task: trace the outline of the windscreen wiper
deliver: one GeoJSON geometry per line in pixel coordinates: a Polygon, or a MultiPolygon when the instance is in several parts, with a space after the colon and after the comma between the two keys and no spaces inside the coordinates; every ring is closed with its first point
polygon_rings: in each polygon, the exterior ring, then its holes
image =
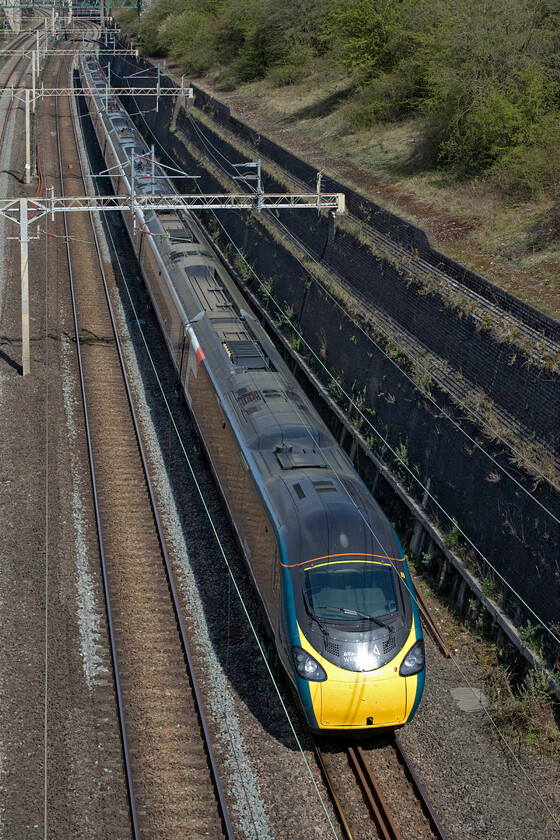
{"type": "Polygon", "coordinates": [[[328,638],[328,632],[324,625],[321,621],[315,614],[310,606],[309,601],[304,588],[302,591],[305,608],[311,621],[315,621],[319,627],[322,633],[325,640],[328,638]]]}
{"type": "Polygon", "coordinates": [[[341,612],[347,615],[351,615],[369,620],[386,629],[393,633],[393,627],[385,623],[376,617],[360,611],[341,607],[328,606],[325,609],[332,612],[341,612]]]}

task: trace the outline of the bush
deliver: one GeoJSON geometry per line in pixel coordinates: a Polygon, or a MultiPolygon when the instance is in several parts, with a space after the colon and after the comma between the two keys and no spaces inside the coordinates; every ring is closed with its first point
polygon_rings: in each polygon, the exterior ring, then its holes
{"type": "Polygon", "coordinates": [[[325,64],[338,62],[350,76],[355,94],[341,107],[351,129],[367,129],[378,122],[399,119],[413,112],[424,118],[418,123],[422,133],[413,166],[439,165],[469,173],[489,168],[506,191],[559,195],[560,119],[556,112],[560,97],[560,12],[553,0],[493,0],[492,4],[471,0],[353,0],[300,0],[297,4],[279,0],[157,0],[140,23],[127,17],[127,26],[137,27],[149,54],[167,54],[196,74],[215,66],[221,68],[222,80],[230,86],[267,76],[279,87],[300,81],[316,55],[323,55],[325,64]]]}
{"type": "Polygon", "coordinates": [[[140,23],[138,8],[133,8],[129,9],[114,10],[113,14],[117,23],[121,30],[121,34],[126,38],[134,39],[138,36],[140,23]]]}
{"type": "Polygon", "coordinates": [[[351,127],[358,130],[370,127],[380,122],[388,122],[398,120],[413,109],[416,93],[414,83],[397,68],[393,73],[382,73],[376,78],[358,88],[354,94],[343,107],[343,114],[351,127]]]}
{"type": "Polygon", "coordinates": [[[268,74],[271,81],[276,85],[280,87],[293,84],[304,78],[307,69],[313,60],[314,56],[314,52],[311,47],[301,44],[291,47],[284,60],[272,66],[268,74]]]}
{"type": "Polygon", "coordinates": [[[160,42],[174,61],[198,76],[213,65],[216,59],[211,36],[212,26],[212,20],[205,11],[193,7],[178,16],[169,18],[165,24],[160,28],[160,42]]]}
{"type": "Polygon", "coordinates": [[[358,81],[364,82],[374,77],[381,71],[390,69],[394,64],[395,55],[399,48],[400,19],[408,0],[331,0],[321,27],[323,41],[334,51],[345,68],[355,75],[358,81]]]}
{"type": "Polygon", "coordinates": [[[269,64],[268,47],[266,31],[256,24],[247,28],[244,33],[243,42],[237,57],[232,64],[232,70],[235,78],[240,82],[249,82],[264,76],[269,64]]]}
{"type": "MultiPolygon", "coordinates": [[[[546,194],[556,198],[560,196],[560,117],[555,113],[545,115],[535,122],[526,130],[516,146],[507,151],[492,169],[496,185],[506,193],[526,197],[533,195],[546,194]]],[[[556,230],[558,226],[557,214],[553,214],[551,221],[556,230]]],[[[555,232],[552,238],[556,238],[555,232]]]]}
{"type": "Polygon", "coordinates": [[[146,54],[153,55],[165,55],[167,52],[167,46],[162,43],[160,39],[160,31],[162,26],[166,25],[169,19],[175,17],[183,12],[185,5],[184,0],[157,0],[141,20],[138,29],[138,33],[143,43],[143,50],[146,54]]]}

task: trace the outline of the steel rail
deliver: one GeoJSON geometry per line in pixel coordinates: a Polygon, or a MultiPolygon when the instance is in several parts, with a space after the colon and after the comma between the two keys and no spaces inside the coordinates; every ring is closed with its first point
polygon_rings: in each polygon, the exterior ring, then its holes
{"type": "MultiPolygon", "coordinates": [[[[11,111],[19,107],[20,103],[14,98],[11,103],[9,108],[6,110],[2,126],[0,138],[0,148],[4,148],[4,143],[7,127],[10,122],[9,116],[11,111]]],[[[27,72],[27,64],[22,69],[19,76],[18,85],[21,81],[27,72]]],[[[1,68],[6,69],[9,74],[15,74],[17,67],[21,60],[14,65],[13,69],[1,68]]],[[[14,206],[17,206],[19,199],[14,199],[14,206]]],[[[7,92],[8,89],[4,86],[4,92],[7,92]]]]}
{"type": "MultiPolygon", "coordinates": [[[[215,790],[217,795],[224,832],[228,840],[234,840],[224,795],[219,777],[216,761],[211,743],[209,730],[204,713],[201,694],[196,679],[193,660],[190,652],[175,583],[167,551],[162,527],[135,408],[130,385],[126,371],[123,353],[103,266],[101,253],[93,218],[90,212],[90,220],[108,307],[127,396],[157,531],[176,619],[179,630],[183,653],[190,678],[215,790]]],[[[87,406],[85,394],[85,385],[81,363],[80,346],[74,292],[72,287],[72,299],[76,337],[80,367],[80,376],[86,421],[88,448],[94,493],[95,511],[101,557],[112,653],[115,670],[115,681],[119,708],[119,712],[133,827],[135,840],[139,835],[132,780],[132,773],[128,751],[124,713],[118,670],[115,641],[111,616],[108,581],[102,542],[102,534],[93,460],[93,451],[87,415],[87,406]]],[[[66,246],[69,255],[69,245],[66,216],[64,216],[66,233],[66,246]]],[[[86,182],[83,167],[80,159],[80,172],[86,190],[86,182]]],[[[77,147],[76,127],[73,121],[73,129],[77,147]]],[[[61,190],[62,186],[62,169],[61,171],[61,190]]]]}
{"type": "Polygon", "coordinates": [[[355,774],[379,831],[383,840],[403,840],[391,816],[381,791],[373,775],[361,746],[347,746],[347,752],[350,764],[355,774]]]}
{"type": "MultiPolygon", "coordinates": [[[[354,774],[366,803],[382,840],[401,840],[402,836],[392,818],[382,793],[376,781],[364,751],[359,744],[346,744],[345,748],[349,764],[354,774]]],[[[423,788],[418,776],[397,735],[393,733],[391,745],[414,793],[415,797],[428,821],[435,840],[447,840],[447,837],[423,788]]],[[[329,770],[318,741],[314,737],[314,750],[326,785],[340,822],[345,840],[353,840],[353,834],[336,789],[334,780],[329,770]]]]}
{"type": "Polygon", "coordinates": [[[417,798],[420,802],[423,808],[424,812],[430,823],[431,828],[438,840],[447,840],[447,837],[441,825],[436,816],[432,806],[408,757],[401,742],[396,733],[394,733],[394,737],[395,749],[400,760],[404,765],[414,788],[417,798]]]}
{"type": "MultiPolygon", "coordinates": [[[[108,581],[104,549],[93,453],[93,448],[87,404],[87,399],[80,343],[77,313],[67,219],[64,215],[65,241],[67,256],[72,307],[83,408],[94,505],[95,516],[105,599],[115,687],[125,769],[126,782],[132,826],[132,833],[134,840],[140,840],[132,780],[132,775],[124,716],[124,704],[121,691],[108,581]]],[[[64,193],[64,186],[61,145],[57,98],[56,103],[56,123],[60,181],[61,192],[64,193]]]]}
{"type": "Polygon", "coordinates": [[[452,654],[443,637],[436,623],[433,615],[424,597],[417,584],[413,578],[413,586],[416,599],[420,605],[424,626],[428,633],[439,649],[442,654],[445,658],[452,658],[452,654]]]}
{"type": "Polygon", "coordinates": [[[313,740],[315,754],[317,759],[327,788],[334,806],[346,840],[355,840],[347,820],[341,803],[336,790],[333,778],[328,769],[321,749],[315,738],[313,740]]]}

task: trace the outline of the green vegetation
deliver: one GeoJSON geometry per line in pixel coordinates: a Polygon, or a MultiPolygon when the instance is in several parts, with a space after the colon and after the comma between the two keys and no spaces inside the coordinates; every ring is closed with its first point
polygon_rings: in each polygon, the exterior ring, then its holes
{"type": "Polygon", "coordinates": [[[461,535],[461,531],[457,522],[455,519],[452,519],[453,525],[450,531],[444,535],[444,542],[447,548],[454,550],[458,546],[460,539],[461,535]]]}
{"type": "Polygon", "coordinates": [[[522,643],[528,648],[536,652],[540,651],[541,647],[541,641],[542,631],[540,625],[533,625],[529,619],[525,626],[521,627],[519,633],[522,643]]]}
{"type": "Polygon", "coordinates": [[[291,85],[306,77],[319,59],[347,80],[347,89],[340,103],[346,125],[354,129],[391,124],[414,117],[418,119],[417,140],[409,162],[414,169],[436,167],[471,173],[491,170],[502,190],[527,195],[543,192],[556,197],[560,162],[559,70],[560,56],[560,11],[554,0],[458,0],[453,5],[444,0],[301,0],[297,5],[277,0],[158,0],[140,22],[130,10],[120,18],[127,33],[140,37],[147,53],[168,56],[194,75],[219,68],[222,85],[231,87],[265,77],[275,86],[291,85]]]}
{"type": "Polygon", "coordinates": [[[560,732],[555,717],[555,703],[550,690],[548,677],[544,672],[536,670],[529,671],[520,685],[515,685],[508,672],[498,665],[489,676],[488,688],[492,702],[495,704],[494,719],[507,733],[541,753],[558,760],[560,753],[560,732]]]}

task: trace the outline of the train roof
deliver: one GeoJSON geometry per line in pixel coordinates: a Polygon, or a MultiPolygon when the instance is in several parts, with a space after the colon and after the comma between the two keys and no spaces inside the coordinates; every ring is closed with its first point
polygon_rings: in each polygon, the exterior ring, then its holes
{"type": "Polygon", "coordinates": [[[302,572],[309,563],[325,564],[356,561],[393,564],[403,558],[402,548],[388,520],[370,496],[365,506],[357,507],[346,493],[346,488],[337,487],[338,482],[336,476],[323,481],[313,476],[300,476],[288,486],[294,500],[294,514],[289,521],[291,527],[285,528],[290,568],[299,568],[302,572]]]}
{"type": "MultiPolygon", "coordinates": [[[[284,533],[290,566],[296,569],[318,558],[353,557],[402,559],[402,550],[392,527],[296,381],[256,318],[246,310],[247,304],[192,215],[181,211],[145,212],[143,229],[158,241],[157,256],[165,268],[190,330],[195,334],[224,413],[228,416],[243,451],[259,473],[254,475],[266,503],[274,512],[277,528],[284,533]]],[[[137,185],[141,192],[173,192],[172,186],[157,165],[155,182],[149,176],[152,164],[147,159],[147,145],[126,115],[107,114],[103,104],[102,117],[114,126],[119,144],[129,160],[132,152],[138,160],[137,185]]],[[[127,172],[131,166],[122,160],[127,172]]]]}

